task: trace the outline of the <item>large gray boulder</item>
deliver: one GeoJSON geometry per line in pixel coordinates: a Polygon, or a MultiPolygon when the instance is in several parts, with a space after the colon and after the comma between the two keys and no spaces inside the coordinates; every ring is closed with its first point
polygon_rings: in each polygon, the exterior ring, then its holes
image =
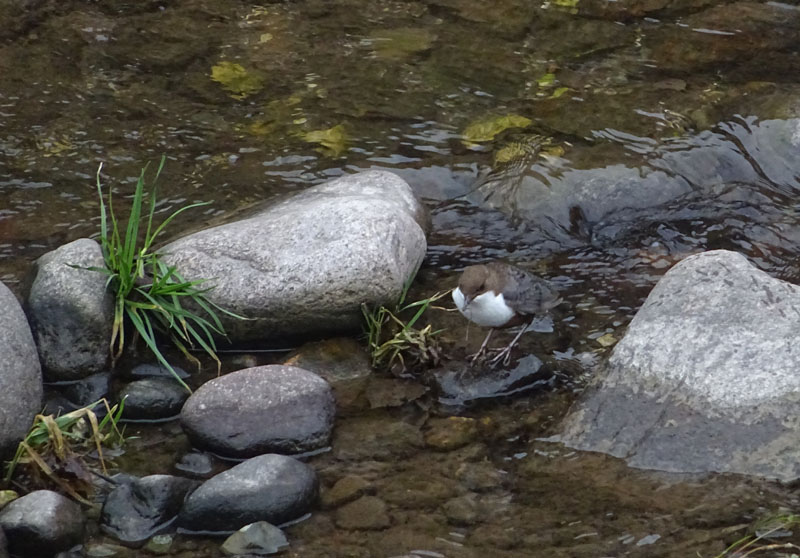
{"type": "Polygon", "coordinates": [[[800,287],[774,278],[752,266],[742,254],[721,250],[690,256],[672,268],[657,284],[629,326],[628,332],[615,348],[604,372],[566,419],[560,441],[573,448],[607,453],[627,460],[631,466],[677,472],[734,472],[791,481],[800,479],[800,419],[797,412],[800,395],[800,346],[797,341],[800,330],[800,287]]]}
{"type": "Polygon", "coordinates": [[[293,366],[271,365],[243,369],[212,380],[202,385],[185,403],[180,415],[183,428],[194,445],[226,457],[245,458],[271,452],[295,454],[315,450],[327,445],[332,432],[335,409],[333,393],[329,384],[316,374],[293,366]]]}
{"type": "Polygon", "coordinates": [[[106,288],[107,275],[100,272],[72,267],[105,267],[101,247],[94,240],[83,238],[62,246],[40,257],[36,263],[36,274],[28,298],[27,307],[31,322],[31,326],[45,373],[49,380],[64,381],[81,379],[101,370],[108,360],[114,310],[114,297],[106,288]]]}
{"type": "Polygon", "coordinates": [[[415,273],[426,252],[425,212],[405,181],[393,174],[381,171],[371,171],[343,177],[311,188],[246,219],[194,233],[162,248],[168,263],[175,266],[185,279],[209,279],[206,285],[216,287],[207,294],[210,300],[224,308],[252,319],[248,321],[223,319],[232,341],[259,340],[323,334],[358,328],[361,321],[360,303],[379,304],[395,302],[407,280],[415,273]]]}
{"type": "Polygon", "coordinates": [[[40,364],[35,344],[26,317],[16,297],[4,284],[0,281],[0,307],[3,311],[3,318],[0,322],[0,397],[0,458],[11,453],[28,431],[37,412],[41,409],[42,391],[42,380],[40,364]]]}

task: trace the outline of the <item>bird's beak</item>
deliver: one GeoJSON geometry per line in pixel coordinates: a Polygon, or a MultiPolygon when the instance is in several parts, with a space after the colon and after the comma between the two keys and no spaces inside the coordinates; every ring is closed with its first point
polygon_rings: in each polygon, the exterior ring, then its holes
{"type": "Polygon", "coordinates": [[[464,300],[464,306],[465,308],[469,306],[474,299],[475,297],[475,295],[465,295],[464,300]]]}

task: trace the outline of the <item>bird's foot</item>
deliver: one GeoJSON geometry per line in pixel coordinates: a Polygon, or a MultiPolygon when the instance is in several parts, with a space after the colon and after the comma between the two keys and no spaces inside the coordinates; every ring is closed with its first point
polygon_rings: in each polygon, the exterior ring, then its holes
{"type": "Polygon", "coordinates": [[[494,367],[501,363],[505,366],[509,366],[511,359],[511,352],[512,346],[509,346],[502,349],[494,356],[489,360],[489,364],[494,367]]]}
{"type": "Polygon", "coordinates": [[[470,365],[474,365],[480,360],[485,359],[487,351],[483,348],[475,353],[467,356],[467,359],[470,365]]]}

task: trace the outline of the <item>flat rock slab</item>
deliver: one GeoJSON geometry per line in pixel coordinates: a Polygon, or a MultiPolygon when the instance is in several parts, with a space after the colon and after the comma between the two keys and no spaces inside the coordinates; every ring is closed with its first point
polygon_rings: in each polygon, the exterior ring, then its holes
{"type": "Polygon", "coordinates": [[[42,374],[35,343],[25,315],[15,295],[0,281],[0,304],[3,314],[0,324],[0,399],[0,457],[4,457],[15,450],[18,443],[28,431],[37,412],[41,411],[42,397],[42,374]]]}
{"type": "Polygon", "coordinates": [[[311,188],[246,219],[191,234],[164,247],[165,259],[187,280],[207,279],[208,298],[223,308],[251,319],[243,322],[220,315],[232,342],[288,338],[335,333],[358,329],[361,322],[361,303],[384,304],[395,301],[422,261],[426,251],[424,208],[416,199],[407,183],[396,175],[382,171],[370,171],[344,177],[311,188]]]}
{"type": "Polygon", "coordinates": [[[179,526],[186,531],[220,533],[231,532],[258,521],[266,521],[278,525],[297,518],[310,511],[318,493],[318,482],[316,474],[311,467],[291,457],[274,454],[266,454],[248,460],[209,479],[188,497],[178,518],[179,526]]]}
{"type": "Polygon", "coordinates": [[[101,246],[94,240],[84,238],[71,242],[43,255],[36,261],[36,274],[28,298],[27,307],[31,320],[31,326],[45,372],[51,381],[77,380],[102,370],[108,359],[114,311],[114,299],[106,287],[107,275],[103,273],[74,267],[105,267],[101,246]]]}
{"type": "Polygon", "coordinates": [[[101,516],[101,529],[122,542],[131,544],[142,543],[168,526],[177,515],[181,508],[187,493],[197,485],[196,481],[169,475],[150,475],[133,481],[122,483],[110,492],[104,503],[101,516]]]}
{"type": "Polygon", "coordinates": [[[657,284],[629,326],[628,332],[615,348],[604,371],[566,419],[561,436],[555,438],[574,448],[601,452],[623,458],[634,467],[680,472],[733,472],[790,481],[800,479],[800,419],[796,411],[800,402],[800,345],[796,342],[800,326],[800,287],[774,278],[752,266],[745,257],[737,253],[719,250],[690,256],[672,268],[657,284]]]}
{"type": "Polygon", "coordinates": [[[270,452],[297,454],[325,447],[330,438],[335,410],[333,393],[328,383],[317,375],[297,367],[281,365],[269,365],[240,370],[212,380],[202,385],[185,403],[180,416],[182,425],[191,442],[196,446],[227,457],[244,458],[270,452]]]}

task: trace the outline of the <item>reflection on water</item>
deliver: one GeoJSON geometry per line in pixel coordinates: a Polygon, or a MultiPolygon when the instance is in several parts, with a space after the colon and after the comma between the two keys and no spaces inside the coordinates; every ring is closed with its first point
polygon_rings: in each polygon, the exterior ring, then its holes
{"type": "MultiPolygon", "coordinates": [[[[345,475],[361,475],[387,506],[391,527],[377,531],[342,528],[341,510],[325,510],[289,530],[295,556],[663,556],[714,555],[742,534],[742,526],[768,511],[797,505],[792,493],[770,484],[735,477],[673,478],[632,471],[611,459],[569,452],[536,440],[552,431],[595,364],[619,338],[647,292],[669,266],[689,254],[718,247],[739,250],[772,275],[797,281],[799,144],[798,13],[796,6],[758,2],[557,0],[548,2],[453,0],[367,2],[355,0],[250,3],[192,0],[185,2],[36,3],[0,15],[0,279],[16,288],[35,257],[65,242],[96,232],[98,223],[94,172],[101,161],[122,209],[144,162],[168,155],[158,211],[164,216],[185,203],[214,200],[207,210],[182,215],[185,230],[227,218],[259,202],[349,172],[378,167],[399,172],[430,204],[434,225],[424,272],[430,291],[446,285],[463,265],[504,257],[553,279],[569,306],[556,320],[553,334],[527,335],[523,345],[558,373],[513,397],[468,406],[461,411],[481,425],[461,448],[444,452],[424,442],[436,413],[415,404],[340,419],[333,453],[312,458],[326,488],[345,475]],[[461,141],[468,124],[506,115],[531,120],[526,128],[507,129],[474,146],[461,141]]],[[[217,545],[183,540],[174,555],[214,556],[217,545]]],[[[447,341],[461,347],[464,323],[446,315],[447,341]]],[[[170,466],[148,458],[141,471],[168,472],[170,466]]]]}

